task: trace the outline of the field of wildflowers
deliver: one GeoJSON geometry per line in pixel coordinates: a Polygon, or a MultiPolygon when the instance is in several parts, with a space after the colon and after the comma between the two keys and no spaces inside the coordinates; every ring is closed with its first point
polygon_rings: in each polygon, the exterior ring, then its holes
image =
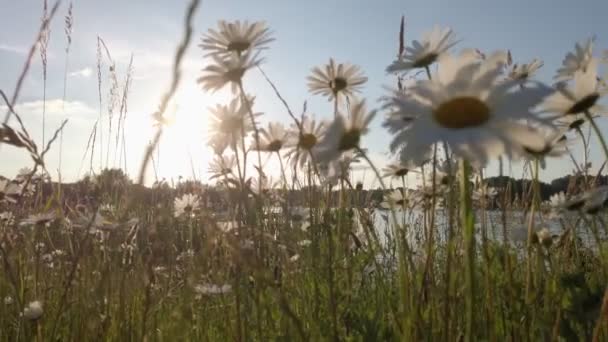
{"type": "MultiPolygon", "coordinates": [[[[8,110],[0,131],[0,145],[11,145],[31,156],[33,167],[23,169],[15,179],[0,177],[0,340],[7,341],[227,341],[421,341],[533,341],[608,340],[608,230],[604,209],[608,200],[608,186],[602,176],[608,148],[597,122],[607,112],[601,101],[608,90],[600,69],[608,62],[608,54],[596,53],[594,38],[577,44],[565,57],[552,86],[534,79],[543,61],[515,62],[509,51],[486,52],[464,47],[451,29],[436,26],[420,39],[405,43],[402,19],[396,60],[387,62],[386,72],[395,75],[395,86],[375,109],[360,92],[367,79],[361,67],[330,58],[327,64],[313,68],[307,81],[311,94],[328,98],[328,115],[317,119],[306,110],[294,112],[264,72],[264,51],[277,43],[265,22],[222,21],[202,36],[199,47],[210,61],[197,79],[203,92],[231,89],[233,100],[211,108],[213,134],[208,143],[216,154],[209,166],[211,186],[192,180],[146,186],[145,176],[168,121],[167,108],[180,82],[182,57],[193,41],[192,20],[200,1],[193,0],[186,11],[183,38],[177,44],[170,83],[154,116],[156,130],[134,180],[118,169],[100,170],[71,185],[53,181],[44,161],[46,153],[63,145],[63,125],[37,143],[15,109],[22,81],[10,97],[0,91],[8,110]],[[285,106],[292,125],[265,121],[243,76],[261,72],[285,106]],[[565,189],[544,200],[538,178],[547,158],[560,158],[576,167],[565,189]],[[489,183],[483,173],[489,161],[524,160],[528,186],[516,189],[511,181],[489,183]],[[395,162],[384,166],[373,164],[364,143],[372,120],[380,120],[392,140],[388,148],[395,162]],[[372,169],[380,188],[371,191],[352,181],[351,170],[362,163],[372,169]],[[589,146],[595,140],[603,152],[598,174],[590,174],[589,146]],[[277,159],[281,174],[274,178],[264,170],[262,160],[277,159]],[[409,173],[420,174],[421,186],[410,189],[404,180],[409,173]],[[571,153],[576,144],[583,144],[584,156],[571,153]]],[[[115,136],[117,151],[126,142],[123,123],[130,77],[120,89],[116,74],[110,95],[117,110],[108,114],[107,142],[115,136]]],[[[40,31],[28,58],[39,52],[45,66],[49,24],[59,7],[46,7],[40,31]]],[[[65,17],[66,61],[70,50],[73,19],[71,4],[65,17]]],[[[103,132],[95,126],[86,149],[91,155],[103,132]]],[[[99,39],[99,57],[109,51],[103,40],[99,39]]]]}

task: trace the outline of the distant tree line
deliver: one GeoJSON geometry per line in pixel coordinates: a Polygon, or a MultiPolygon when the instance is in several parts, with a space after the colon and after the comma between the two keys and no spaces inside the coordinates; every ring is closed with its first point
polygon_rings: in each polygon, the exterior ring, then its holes
{"type": "MultiPolygon", "coordinates": [[[[224,209],[235,203],[237,194],[235,190],[213,185],[207,185],[195,180],[180,180],[173,184],[166,182],[157,182],[151,187],[146,187],[134,184],[122,170],[116,169],[107,169],[94,176],[86,176],[82,179],[74,183],[61,185],[62,196],[69,202],[103,201],[105,199],[117,199],[128,193],[130,197],[137,200],[140,205],[148,205],[157,204],[162,201],[169,205],[175,197],[187,193],[194,193],[198,194],[207,207],[219,210],[224,209]]],[[[585,184],[599,186],[608,184],[608,176],[599,176],[569,175],[554,179],[549,183],[539,182],[540,195],[543,201],[549,200],[552,195],[562,192],[571,195],[576,194],[586,188],[585,184]]],[[[529,199],[533,183],[531,179],[517,179],[507,176],[488,177],[484,181],[487,186],[497,189],[499,195],[510,194],[511,201],[519,199],[529,199]]],[[[384,192],[381,188],[365,190],[359,184],[345,191],[346,197],[352,206],[368,207],[378,205],[383,199],[384,192]]],[[[273,193],[282,201],[292,206],[303,205],[306,201],[310,189],[305,187],[297,190],[274,190],[273,193]]],[[[43,195],[51,196],[58,187],[57,183],[47,183],[42,186],[43,195]]],[[[337,205],[340,198],[340,193],[336,188],[327,199],[333,205],[337,205]]]]}

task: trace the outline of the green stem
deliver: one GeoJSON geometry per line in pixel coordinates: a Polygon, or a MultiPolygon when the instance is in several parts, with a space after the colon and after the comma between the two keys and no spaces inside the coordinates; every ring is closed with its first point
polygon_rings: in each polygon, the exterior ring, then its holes
{"type": "MultiPolygon", "coordinates": [[[[408,284],[407,271],[408,269],[412,270],[414,269],[409,246],[407,239],[407,234],[404,226],[403,229],[399,229],[399,223],[397,219],[392,201],[389,201],[391,215],[394,226],[393,235],[397,242],[401,241],[401,244],[398,244],[398,251],[399,257],[398,270],[400,282],[401,306],[402,313],[404,316],[403,321],[404,325],[402,329],[406,330],[408,325],[409,321],[405,315],[406,310],[408,310],[408,284]]],[[[387,193],[387,188],[379,171],[365,152],[361,148],[357,148],[357,150],[371,167],[377,178],[384,193],[387,193]]]]}
{"type": "Polygon", "coordinates": [[[460,171],[461,175],[460,184],[461,208],[461,223],[463,227],[465,252],[466,272],[466,279],[465,281],[467,294],[466,297],[466,314],[465,341],[473,341],[474,308],[475,286],[474,268],[475,262],[475,246],[474,217],[471,202],[471,197],[469,183],[469,179],[470,167],[465,159],[460,161],[460,171]]]}
{"type": "Polygon", "coordinates": [[[258,182],[259,186],[259,190],[261,193],[261,179],[263,176],[261,157],[261,153],[258,147],[260,146],[259,141],[259,132],[252,109],[251,104],[248,99],[244,89],[241,81],[239,81],[238,84],[242,99],[245,104],[247,108],[254,132],[254,137],[256,146],[258,163],[258,172],[260,177],[260,181],[258,182]]]}
{"type": "Polygon", "coordinates": [[[429,65],[425,66],[425,70],[428,78],[430,80],[432,80],[432,78],[429,66],[427,66],[429,65]]]}
{"type": "Polygon", "coordinates": [[[585,115],[586,117],[589,121],[601,144],[602,147],[606,158],[608,161],[608,146],[600,130],[589,111],[585,111],[585,115]]]}

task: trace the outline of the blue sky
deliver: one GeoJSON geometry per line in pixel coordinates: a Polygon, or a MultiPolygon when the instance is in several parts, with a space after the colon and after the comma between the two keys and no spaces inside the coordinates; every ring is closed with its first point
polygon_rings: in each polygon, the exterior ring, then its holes
{"type": "MultiPolygon", "coordinates": [[[[220,19],[265,20],[272,29],[276,39],[264,54],[266,61],[263,67],[295,111],[299,112],[305,100],[317,118],[331,118],[332,106],[325,99],[308,95],[305,79],[313,66],[326,63],[331,56],[339,62],[349,62],[360,65],[369,79],[362,94],[374,108],[378,105],[377,99],[386,93],[384,86],[394,85],[394,79],[383,72],[396,54],[399,22],[402,13],[406,18],[406,44],[417,38],[435,25],[450,26],[462,41],[456,48],[474,47],[486,52],[498,49],[511,49],[515,62],[527,62],[537,56],[546,62],[537,78],[548,83],[567,52],[571,50],[575,42],[597,35],[596,52],[608,49],[608,23],[603,16],[608,12],[608,1],[575,2],[562,0],[460,1],[291,1],[210,0],[202,2],[195,21],[195,42],[188,52],[184,70],[185,76],[173,108],[177,114],[176,123],[166,134],[161,144],[159,177],[193,176],[204,179],[211,153],[205,146],[209,107],[229,100],[229,92],[206,94],[194,83],[206,63],[197,45],[200,36],[220,19]]],[[[118,76],[122,84],[130,54],[134,54],[134,79],[129,97],[129,111],[127,121],[127,167],[130,174],[135,175],[146,143],[152,135],[150,115],[156,108],[166,86],[174,50],[181,36],[181,25],[186,1],[150,0],[106,1],[74,0],[74,35],[69,61],[66,105],[62,106],[66,38],[63,32],[63,20],[69,2],[65,0],[51,27],[47,89],[47,131],[51,131],[64,117],[69,119],[64,138],[62,174],[64,179],[73,180],[87,170],[86,165],[81,171],[81,162],[91,128],[99,113],[96,71],[96,36],[102,36],[118,66],[118,76]]],[[[23,0],[3,3],[0,19],[5,29],[0,31],[0,88],[10,95],[40,23],[42,0],[23,0]]],[[[42,71],[38,53],[21,94],[18,109],[34,137],[41,139],[42,71]]],[[[281,121],[288,124],[290,119],[270,88],[255,71],[245,81],[246,89],[257,96],[256,109],[266,113],[263,121],[281,121]]],[[[390,138],[380,126],[382,115],[375,119],[371,133],[362,141],[372,152],[374,160],[384,164],[389,158],[386,154],[390,138]]],[[[26,154],[4,145],[0,150],[0,174],[11,177],[20,168],[31,164],[26,154]]],[[[547,180],[566,174],[574,167],[567,161],[550,161],[542,177],[547,180]]],[[[104,69],[102,110],[107,113],[108,79],[107,62],[104,69]]],[[[56,148],[48,157],[49,170],[56,176],[58,153],[56,148]]],[[[591,160],[598,167],[602,159],[594,139],[591,160]]],[[[110,166],[119,164],[112,144],[108,161],[110,166]]],[[[95,165],[107,159],[96,154],[95,165]]],[[[496,165],[489,165],[488,174],[495,173],[496,165]]],[[[356,177],[371,179],[371,174],[367,172],[356,177]]],[[[267,169],[275,169],[276,163],[270,160],[267,169]]],[[[602,118],[600,125],[604,130],[608,127],[602,118]]]]}

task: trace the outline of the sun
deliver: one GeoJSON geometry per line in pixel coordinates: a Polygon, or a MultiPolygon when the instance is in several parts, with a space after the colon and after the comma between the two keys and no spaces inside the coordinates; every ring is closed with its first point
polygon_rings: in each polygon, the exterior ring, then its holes
{"type": "Polygon", "coordinates": [[[176,179],[180,177],[200,180],[204,182],[208,180],[206,167],[212,159],[212,151],[207,145],[209,134],[209,108],[215,104],[228,102],[230,98],[229,94],[220,92],[212,94],[204,92],[195,84],[188,83],[182,85],[169,105],[165,116],[169,122],[165,127],[160,145],[155,157],[156,171],[158,179],[176,179]]]}

